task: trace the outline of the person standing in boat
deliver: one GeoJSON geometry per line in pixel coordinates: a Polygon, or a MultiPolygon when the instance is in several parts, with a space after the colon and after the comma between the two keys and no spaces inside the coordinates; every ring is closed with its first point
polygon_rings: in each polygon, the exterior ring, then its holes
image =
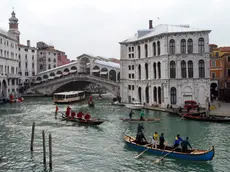
{"type": "Polygon", "coordinates": [[[156,131],[153,136],[154,140],[157,141],[159,137],[158,133],[156,131]]]}
{"type": "Polygon", "coordinates": [[[140,120],[143,121],[144,119],[144,110],[142,108],[140,115],[140,120]]]}
{"type": "Polygon", "coordinates": [[[129,119],[131,122],[132,116],[134,113],[132,109],[129,114],[129,119]]]}
{"type": "Polygon", "coordinates": [[[174,148],[177,148],[183,140],[180,136],[179,134],[178,134],[175,139],[174,144],[174,148]]]}
{"type": "Polygon", "coordinates": [[[165,143],[164,133],[161,133],[161,135],[159,139],[159,145],[160,149],[164,149],[164,141],[165,143]]]}
{"type": "Polygon", "coordinates": [[[142,127],[141,124],[138,124],[137,133],[142,132],[144,129],[143,125],[142,127]]]}
{"type": "Polygon", "coordinates": [[[188,145],[192,150],[192,148],[188,140],[188,137],[186,137],[186,140],[184,140],[181,142],[182,152],[185,152],[185,154],[188,150],[188,145]]]}
{"type": "Polygon", "coordinates": [[[144,135],[142,131],[141,131],[137,133],[135,142],[138,144],[139,144],[143,145],[148,143],[147,140],[144,135]]]}

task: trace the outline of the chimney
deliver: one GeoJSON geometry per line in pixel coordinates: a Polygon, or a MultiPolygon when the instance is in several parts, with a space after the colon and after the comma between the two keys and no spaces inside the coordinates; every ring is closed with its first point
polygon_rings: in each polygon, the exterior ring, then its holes
{"type": "Polygon", "coordinates": [[[27,46],[30,47],[30,40],[27,40],[27,46]]]}
{"type": "Polygon", "coordinates": [[[153,28],[152,24],[152,20],[149,20],[149,29],[152,29],[153,28]]]}

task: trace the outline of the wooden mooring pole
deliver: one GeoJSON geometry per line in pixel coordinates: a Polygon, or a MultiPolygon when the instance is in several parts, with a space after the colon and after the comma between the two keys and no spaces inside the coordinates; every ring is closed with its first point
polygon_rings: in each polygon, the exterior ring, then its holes
{"type": "Polygon", "coordinates": [[[52,168],[52,137],[50,133],[49,135],[49,166],[51,170],[52,168]]]}
{"type": "Polygon", "coordinates": [[[45,133],[43,129],[42,133],[43,143],[43,163],[46,164],[46,151],[45,138],[45,133]]]}
{"type": "Polygon", "coordinates": [[[33,151],[34,135],[35,127],[35,122],[33,122],[32,129],[31,139],[31,143],[30,150],[33,151]]]}

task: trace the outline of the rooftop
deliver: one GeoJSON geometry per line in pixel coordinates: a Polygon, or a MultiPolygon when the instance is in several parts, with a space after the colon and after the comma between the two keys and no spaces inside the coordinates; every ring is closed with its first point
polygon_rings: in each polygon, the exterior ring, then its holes
{"type": "Polygon", "coordinates": [[[120,64],[113,62],[109,61],[95,60],[94,63],[97,64],[98,64],[110,67],[115,68],[119,68],[120,70],[120,64]]]}
{"type": "Polygon", "coordinates": [[[124,43],[133,42],[137,41],[142,40],[153,37],[158,35],[170,33],[174,33],[195,32],[199,32],[206,31],[211,32],[211,30],[207,30],[195,28],[192,28],[188,25],[174,25],[163,24],[156,26],[151,29],[139,30],[138,29],[138,34],[137,34],[133,37],[125,40],[120,43],[124,43]]]}

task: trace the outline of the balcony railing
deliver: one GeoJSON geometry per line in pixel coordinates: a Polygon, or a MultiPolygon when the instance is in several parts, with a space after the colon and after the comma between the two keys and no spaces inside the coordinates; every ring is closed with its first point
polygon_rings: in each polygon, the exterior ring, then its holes
{"type": "Polygon", "coordinates": [[[10,78],[19,78],[21,76],[18,74],[7,74],[7,77],[10,78]]]}

